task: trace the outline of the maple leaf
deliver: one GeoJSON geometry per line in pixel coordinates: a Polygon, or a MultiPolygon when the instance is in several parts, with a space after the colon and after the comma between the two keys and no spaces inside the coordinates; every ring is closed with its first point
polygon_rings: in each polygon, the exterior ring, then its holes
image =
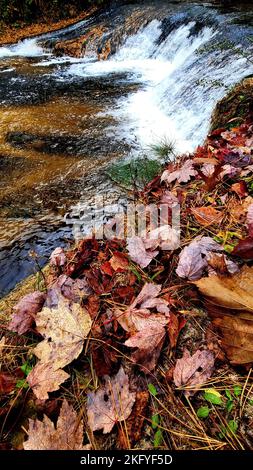
{"type": "Polygon", "coordinates": [[[112,378],[105,376],[105,385],[95,392],[91,392],[87,394],[87,409],[88,423],[91,430],[94,431],[102,429],[104,434],[109,433],[117,422],[124,421],[130,416],[136,397],[136,393],[129,390],[129,379],[122,366],[118,373],[112,378]]]}
{"type": "Polygon", "coordinates": [[[76,303],[80,302],[92,292],[85,278],[81,279],[77,278],[78,279],[73,279],[64,274],[61,274],[48,290],[46,299],[45,306],[51,308],[57,307],[58,303],[61,296],[76,303]]]}
{"type": "Polygon", "coordinates": [[[67,374],[61,369],[78,357],[82,350],[84,342],[90,330],[92,323],[89,313],[78,304],[68,302],[61,298],[57,307],[51,309],[46,307],[37,315],[36,322],[37,330],[45,339],[36,346],[33,352],[40,360],[33,370],[28,376],[27,380],[38,398],[42,396],[47,396],[47,391],[57,390],[61,379],[66,380],[67,374]],[[42,370],[44,379],[40,377],[40,367],[42,370]],[[48,369],[48,385],[47,382],[47,367],[48,369]]]}
{"type": "Polygon", "coordinates": [[[157,322],[162,326],[166,325],[169,319],[165,315],[151,314],[150,309],[155,308],[159,312],[169,315],[168,303],[163,299],[157,298],[161,291],[161,285],[151,284],[153,283],[146,283],[136,298],[129,307],[122,312],[121,310],[117,309],[114,310],[114,315],[121,326],[124,330],[129,332],[134,331],[138,331],[157,322]]]}
{"type": "Polygon", "coordinates": [[[163,250],[175,250],[179,247],[180,241],[180,235],[178,231],[172,228],[168,225],[164,225],[155,229],[154,229],[149,232],[147,237],[139,237],[135,236],[128,239],[128,243],[127,248],[131,259],[138,264],[143,268],[147,267],[150,263],[157,255],[159,252],[156,248],[160,248],[163,250]]]}
{"type": "Polygon", "coordinates": [[[211,376],[213,371],[215,358],[213,353],[208,350],[198,350],[191,356],[189,351],[186,348],[181,359],[177,359],[173,375],[174,382],[177,387],[187,387],[184,393],[188,396],[198,390],[201,385],[207,381],[211,376]],[[193,389],[195,390],[188,390],[193,389]]]}
{"type": "Polygon", "coordinates": [[[199,207],[192,209],[191,210],[191,211],[194,216],[194,217],[199,224],[204,226],[220,224],[223,218],[223,214],[222,213],[211,206],[208,206],[204,207],[199,207]]]}
{"type": "Polygon", "coordinates": [[[229,277],[223,276],[212,276],[195,281],[194,283],[205,298],[205,305],[215,325],[219,327],[222,335],[222,346],[231,362],[237,364],[249,363],[253,361],[253,350],[252,346],[253,340],[253,297],[252,293],[253,267],[244,266],[239,272],[229,277]]]}
{"type": "Polygon", "coordinates": [[[129,254],[130,258],[142,268],[143,268],[147,267],[150,263],[157,255],[159,251],[157,250],[153,251],[155,250],[146,249],[145,246],[144,241],[141,237],[135,236],[132,237],[128,239],[127,247],[129,254]]]}
{"type": "Polygon", "coordinates": [[[23,297],[13,309],[14,313],[11,320],[8,325],[8,329],[12,331],[16,332],[21,335],[25,333],[29,330],[33,323],[36,315],[41,309],[44,303],[46,298],[45,294],[39,291],[36,291],[23,297]]]}
{"type": "Polygon", "coordinates": [[[63,248],[59,247],[58,247],[51,253],[50,260],[50,264],[51,266],[62,267],[65,265],[66,261],[66,256],[64,251],[63,248]]]}
{"type": "Polygon", "coordinates": [[[168,184],[176,180],[180,183],[184,183],[188,182],[191,178],[192,177],[197,175],[197,171],[194,169],[192,160],[187,160],[182,166],[182,167],[175,171],[171,172],[169,170],[165,170],[162,175],[161,178],[162,183],[164,181],[168,184]]]}
{"type": "Polygon", "coordinates": [[[49,397],[48,393],[59,390],[61,384],[67,380],[70,376],[64,370],[55,368],[54,363],[52,362],[43,363],[39,362],[35,366],[32,370],[27,377],[27,381],[32,389],[37,398],[41,400],[47,400],[49,397]]]}
{"type": "Polygon", "coordinates": [[[90,445],[83,445],[83,421],[78,416],[71,405],[64,399],[57,422],[56,427],[54,424],[45,414],[42,421],[29,419],[28,440],[24,444],[24,450],[90,450],[90,445]]]}
{"type": "Polygon", "coordinates": [[[154,369],[159,358],[165,337],[165,327],[169,320],[169,313],[168,302],[163,299],[157,297],[161,290],[161,286],[150,283],[147,283],[143,288],[132,304],[123,312],[119,309],[115,309],[114,314],[117,320],[124,330],[132,333],[131,337],[125,342],[125,346],[138,349],[132,355],[132,359],[141,365],[141,369],[145,372],[150,371],[154,369]],[[160,313],[151,314],[150,309],[155,309],[160,313]]]}
{"type": "Polygon", "coordinates": [[[195,280],[200,278],[204,270],[208,265],[206,257],[207,253],[213,251],[221,251],[224,249],[210,237],[203,237],[199,236],[194,239],[190,244],[183,249],[179,256],[179,262],[177,267],[176,272],[179,277],[186,278],[190,280],[195,280]]]}

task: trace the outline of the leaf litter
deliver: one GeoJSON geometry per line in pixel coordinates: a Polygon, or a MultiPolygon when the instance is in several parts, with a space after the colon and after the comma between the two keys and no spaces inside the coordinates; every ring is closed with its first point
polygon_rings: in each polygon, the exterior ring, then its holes
{"type": "MultiPolygon", "coordinates": [[[[122,239],[96,240],[92,237],[81,241],[70,250],[56,249],[51,256],[50,269],[43,292],[37,291],[21,299],[15,308],[1,344],[4,358],[8,356],[9,331],[15,332],[19,342],[25,334],[30,345],[24,359],[31,362],[30,371],[25,379],[28,387],[18,393],[28,394],[38,415],[57,397],[64,401],[57,422],[45,413],[42,421],[35,417],[26,425],[27,437],[23,441],[23,449],[83,449],[83,424],[79,415],[87,416],[86,431],[92,435],[91,442],[98,448],[104,448],[103,434],[108,434],[113,438],[111,448],[123,448],[163,446],[192,449],[208,446],[214,449],[249,448],[250,437],[245,438],[245,422],[241,411],[231,417],[229,409],[235,409],[236,398],[227,390],[227,396],[232,396],[233,405],[222,408],[225,398],[219,398],[219,415],[206,406],[207,394],[222,396],[222,387],[245,387],[249,398],[252,382],[250,374],[253,357],[252,341],[253,333],[252,261],[253,257],[252,206],[253,169],[252,152],[252,124],[247,122],[230,130],[218,129],[209,135],[204,145],[196,149],[194,155],[184,155],[166,166],[162,175],[150,182],[138,196],[141,204],[167,204],[169,216],[173,207],[180,203],[181,217],[181,233],[174,231],[161,220],[160,229],[154,229],[148,220],[148,235],[130,237],[126,242],[122,239]],[[220,418],[221,413],[223,418],[236,423],[237,440],[229,439],[229,426],[221,429],[220,418]],[[152,421],[159,429],[155,431],[151,425],[152,421]],[[72,403],[79,410],[78,414],[74,411],[72,403]],[[176,436],[180,436],[180,444],[176,443],[176,436]],[[138,428],[134,429],[134,422],[138,423],[138,428]],[[197,419],[202,420],[200,428],[197,419]],[[239,374],[237,366],[242,368],[239,374]]],[[[10,404],[18,378],[20,362],[11,370],[4,361],[1,373],[1,394],[10,404]]]]}

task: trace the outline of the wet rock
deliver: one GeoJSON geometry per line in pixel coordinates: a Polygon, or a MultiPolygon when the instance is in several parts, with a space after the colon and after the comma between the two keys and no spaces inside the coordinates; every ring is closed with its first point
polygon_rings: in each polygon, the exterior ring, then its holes
{"type": "Polygon", "coordinates": [[[211,121],[211,131],[212,131],[218,128],[226,127],[230,123],[232,127],[236,127],[236,126],[241,124],[245,119],[249,119],[253,121],[253,76],[244,79],[238,84],[221,100],[217,104],[213,113],[211,121]]]}

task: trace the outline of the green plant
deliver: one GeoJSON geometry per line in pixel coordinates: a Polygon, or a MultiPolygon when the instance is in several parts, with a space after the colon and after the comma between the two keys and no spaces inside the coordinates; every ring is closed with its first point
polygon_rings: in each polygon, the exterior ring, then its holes
{"type": "Polygon", "coordinates": [[[107,171],[108,176],[115,182],[128,189],[141,189],[158,174],[161,169],[161,165],[158,161],[154,160],[150,160],[146,157],[138,158],[128,163],[122,161],[111,165],[107,171]]]}

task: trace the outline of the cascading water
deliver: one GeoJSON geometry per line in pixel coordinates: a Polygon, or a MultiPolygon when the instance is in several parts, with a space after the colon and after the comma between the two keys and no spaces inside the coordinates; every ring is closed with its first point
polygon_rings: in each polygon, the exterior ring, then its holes
{"type": "MultiPolygon", "coordinates": [[[[116,158],[132,158],[144,153],[153,158],[150,146],[165,140],[173,141],[178,152],[189,152],[203,142],[209,127],[210,117],[216,103],[232,85],[253,72],[253,28],[241,20],[241,11],[221,12],[211,7],[181,2],[177,5],[161,2],[161,8],[152,9],[153,19],[145,21],[146,6],[139,6],[137,10],[143,9],[143,26],[134,34],[123,36],[115,53],[107,61],[98,61],[95,54],[82,58],[56,57],[50,48],[58,40],[65,40],[85,33],[97,19],[87,20],[61,31],[44,35],[39,38],[24,41],[14,46],[0,48],[0,99],[1,109],[0,170],[3,165],[5,180],[1,180],[0,223],[8,226],[29,220],[30,227],[65,212],[65,198],[71,203],[82,196],[82,184],[86,189],[84,200],[89,198],[89,186],[90,174],[96,175],[96,169],[116,158]],[[51,199],[55,202],[55,207],[48,205],[51,199]],[[17,194],[11,195],[15,184],[17,194]],[[22,211],[17,202],[22,200],[22,211]],[[16,162],[21,165],[19,171],[16,162]]],[[[111,27],[122,20],[123,15],[120,9],[108,14],[102,14],[100,21],[110,20],[111,27]]],[[[37,235],[35,246],[25,237],[26,248],[22,253],[26,266],[29,248],[39,249],[41,237],[37,235]]],[[[9,230],[0,236],[3,249],[10,245],[13,251],[13,237],[8,239],[9,230]]],[[[31,267],[23,269],[24,262],[20,259],[18,281],[31,271],[31,267]]],[[[10,289],[16,283],[3,275],[2,291],[10,289]]],[[[23,229],[17,224],[15,231],[15,244],[21,234],[23,229]]],[[[95,187],[99,189],[99,178],[93,177],[95,187]]],[[[48,251],[55,244],[50,240],[48,251]]],[[[124,9],[125,17],[130,6],[124,9]]]]}

